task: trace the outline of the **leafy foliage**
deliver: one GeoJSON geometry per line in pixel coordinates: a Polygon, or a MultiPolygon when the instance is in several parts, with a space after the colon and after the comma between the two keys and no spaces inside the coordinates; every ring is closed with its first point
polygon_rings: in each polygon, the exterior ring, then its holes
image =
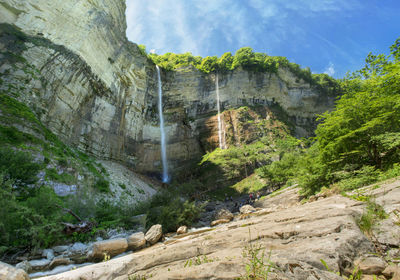
{"type": "Polygon", "coordinates": [[[345,92],[337,102],[335,109],[320,116],[314,144],[307,151],[297,154],[285,155],[281,160],[262,169],[264,177],[268,179],[271,184],[282,185],[289,180],[297,181],[302,189],[302,195],[309,196],[319,191],[323,186],[337,185],[341,190],[351,190],[376,181],[398,175],[398,164],[400,160],[400,61],[398,56],[399,40],[391,48],[390,56],[369,54],[366,60],[366,66],[341,81],[341,87],[345,92]]]}
{"type": "Polygon", "coordinates": [[[144,212],[148,215],[147,222],[148,226],[155,224],[161,224],[164,232],[168,232],[175,231],[179,226],[184,225],[190,226],[195,220],[203,209],[200,206],[195,204],[195,202],[190,202],[181,198],[173,191],[166,191],[157,194],[148,202],[145,203],[146,212],[144,212]]]}
{"type": "Polygon", "coordinates": [[[56,204],[63,204],[55,194],[53,190],[47,187],[41,187],[34,190],[30,197],[23,201],[19,200],[13,187],[13,179],[6,180],[0,175],[0,199],[1,203],[0,216],[2,217],[0,221],[0,244],[4,245],[3,250],[10,248],[39,247],[43,247],[51,245],[58,241],[63,240],[61,224],[61,214],[54,209],[56,204]]]}
{"type": "Polygon", "coordinates": [[[13,180],[13,185],[19,188],[26,187],[27,185],[35,183],[38,179],[36,175],[40,169],[40,164],[33,162],[33,159],[31,155],[25,152],[14,150],[8,147],[3,147],[5,148],[0,148],[0,169],[3,174],[4,180],[13,180]]]}
{"type": "MultiPolygon", "coordinates": [[[[215,56],[208,56],[204,58],[198,56],[194,56],[189,52],[182,54],[167,53],[163,55],[152,54],[148,54],[149,58],[156,64],[167,70],[175,70],[184,67],[191,66],[205,73],[220,72],[226,72],[241,67],[246,70],[257,72],[266,72],[278,74],[278,70],[281,68],[287,69],[300,79],[312,85],[325,94],[335,96],[341,91],[339,83],[327,74],[312,74],[310,68],[307,67],[303,69],[296,63],[289,62],[287,58],[279,56],[270,56],[264,53],[256,52],[250,47],[243,47],[236,51],[235,56],[229,52],[225,53],[219,58],[215,56]]],[[[144,45],[138,46],[144,50],[144,45]]]]}
{"type": "Polygon", "coordinates": [[[358,225],[362,231],[368,234],[371,234],[371,231],[378,221],[388,218],[388,215],[384,210],[382,206],[374,202],[374,200],[370,197],[368,197],[366,210],[362,215],[357,222],[358,225]]]}

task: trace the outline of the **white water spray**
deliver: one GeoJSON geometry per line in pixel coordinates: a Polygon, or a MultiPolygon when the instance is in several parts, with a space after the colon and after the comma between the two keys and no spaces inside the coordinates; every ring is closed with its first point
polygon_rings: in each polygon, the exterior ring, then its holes
{"type": "Polygon", "coordinates": [[[217,102],[218,120],[218,131],[219,143],[219,147],[222,149],[224,149],[224,147],[222,139],[222,126],[220,110],[220,102],[219,91],[219,87],[218,74],[216,74],[215,84],[216,90],[217,102]]]}
{"type": "Polygon", "coordinates": [[[160,125],[161,139],[161,150],[162,166],[163,170],[162,177],[162,182],[165,183],[169,183],[168,167],[166,149],[166,139],[164,127],[164,122],[162,104],[162,85],[159,67],[156,65],[158,81],[158,94],[159,100],[158,104],[159,114],[160,125]]]}

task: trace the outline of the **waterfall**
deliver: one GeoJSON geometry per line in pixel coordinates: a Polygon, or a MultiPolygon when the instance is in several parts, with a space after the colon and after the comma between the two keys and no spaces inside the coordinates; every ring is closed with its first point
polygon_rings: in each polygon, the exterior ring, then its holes
{"type": "Polygon", "coordinates": [[[156,64],[158,83],[158,94],[159,100],[158,104],[159,114],[160,125],[161,139],[161,148],[162,168],[163,172],[162,173],[162,182],[165,183],[169,183],[168,167],[166,149],[166,139],[164,127],[164,122],[162,104],[162,85],[159,67],[156,64]]]}
{"type": "Polygon", "coordinates": [[[220,110],[220,102],[219,91],[219,87],[218,74],[216,74],[215,84],[216,90],[217,102],[218,120],[218,128],[219,146],[222,150],[224,147],[222,139],[222,126],[220,110]]]}

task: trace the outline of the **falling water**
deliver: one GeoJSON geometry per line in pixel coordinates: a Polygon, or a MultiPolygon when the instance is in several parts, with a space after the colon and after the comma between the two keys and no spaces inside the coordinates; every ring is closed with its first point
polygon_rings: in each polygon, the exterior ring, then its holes
{"type": "Polygon", "coordinates": [[[219,146],[222,150],[224,147],[222,140],[222,127],[220,111],[220,104],[219,89],[218,74],[216,74],[215,84],[216,90],[217,102],[218,120],[218,128],[219,146]]]}
{"type": "Polygon", "coordinates": [[[168,171],[168,167],[166,151],[166,138],[164,128],[164,122],[162,106],[162,85],[161,81],[160,70],[158,66],[156,65],[158,81],[158,92],[159,100],[158,104],[159,114],[160,125],[161,139],[161,150],[162,166],[163,170],[162,177],[162,182],[164,183],[168,183],[169,179],[168,171]]]}

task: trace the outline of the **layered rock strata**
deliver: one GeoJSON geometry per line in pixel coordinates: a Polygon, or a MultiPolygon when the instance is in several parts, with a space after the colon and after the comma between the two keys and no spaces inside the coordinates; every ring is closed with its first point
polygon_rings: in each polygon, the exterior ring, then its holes
{"type": "MultiPolygon", "coordinates": [[[[161,171],[160,148],[160,135],[157,111],[157,92],[155,67],[135,44],[128,41],[126,37],[125,3],[121,0],[61,1],[32,1],[0,0],[0,22],[6,23],[1,26],[0,48],[2,57],[0,68],[2,82],[0,88],[6,93],[10,87],[17,87],[20,94],[18,98],[24,101],[40,115],[41,121],[66,142],[98,157],[119,161],[139,172],[157,174],[161,171]],[[21,59],[17,62],[6,58],[11,55],[21,59]]],[[[163,72],[164,107],[168,145],[168,157],[172,171],[182,169],[189,163],[198,159],[209,148],[207,139],[216,135],[218,126],[212,120],[216,113],[216,102],[215,75],[202,73],[190,66],[177,71],[163,72]]],[[[278,105],[294,124],[294,132],[299,136],[310,136],[315,125],[314,116],[333,107],[333,98],[322,94],[287,70],[281,68],[278,74],[249,72],[241,69],[220,75],[221,109],[234,108],[245,105],[270,107],[278,105]]]]}

